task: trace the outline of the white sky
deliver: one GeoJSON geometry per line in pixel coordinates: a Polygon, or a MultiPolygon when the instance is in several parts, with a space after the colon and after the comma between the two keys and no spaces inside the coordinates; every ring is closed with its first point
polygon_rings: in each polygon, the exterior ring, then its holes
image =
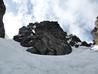
{"type": "Polygon", "coordinates": [[[81,38],[83,40],[91,40],[92,38],[90,32],[94,27],[94,24],[95,18],[98,14],[97,11],[98,13],[98,7],[97,9],[98,5],[97,3],[98,1],[96,0],[11,0],[7,1],[9,0],[4,0],[6,5],[7,9],[6,13],[4,17],[5,28],[6,30],[6,34],[11,38],[18,33],[18,29],[22,26],[24,25],[28,25],[29,21],[30,22],[40,21],[38,22],[45,20],[54,20],[58,21],[60,25],[64,30],[65,31],[69,32],[70,33],[75,34],[81,38]]]}

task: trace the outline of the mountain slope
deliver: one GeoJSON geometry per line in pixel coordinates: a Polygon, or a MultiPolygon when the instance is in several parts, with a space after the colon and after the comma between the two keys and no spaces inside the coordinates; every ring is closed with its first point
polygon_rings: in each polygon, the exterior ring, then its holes
{"type": "Polygon", "coordinates": [[[98,72],[98,52],[94,52],[90,50],[89,49],[91,48],[82,47],[75,49],[77,48],[73,48],[73,52],[71,54],[62,56],[51,56],[37,55],[29,53],[25,51],[27,49],[22,47],[18,44],[19,43],[12,41],[14,40],[0,39],[0,74],[97,74],[98,72]]]}

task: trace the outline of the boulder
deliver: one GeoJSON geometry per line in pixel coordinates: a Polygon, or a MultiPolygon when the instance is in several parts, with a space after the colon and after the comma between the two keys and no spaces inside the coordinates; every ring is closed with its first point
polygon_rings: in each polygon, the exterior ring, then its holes
{"type": "Polygon", "coordinates": [[[36,23],[38,22],[34,23],[29,23],[29,25],[27,26],[23,26],[23,27],[19,29],[19,31],[18,35],[14,36],[13,40],[14,39],[16,41],[20,42],[21,45],[25,47],[29,47],[31,48],[27,49],[27,51],[32,53],[44,55],[63,55],[68,54],[72,52],[72,48],[71,47],[68,43],[66,38],[66,34],[62,29],[57,22],[49,21],[42,21],[44,22],[36,23]]]}

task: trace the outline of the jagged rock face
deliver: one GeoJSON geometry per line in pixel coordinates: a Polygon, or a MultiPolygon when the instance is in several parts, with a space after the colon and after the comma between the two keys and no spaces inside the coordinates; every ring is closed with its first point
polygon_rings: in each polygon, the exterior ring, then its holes
{"type": "Polygon", "coordinates": [[[95,27],[91,32],[92,35],[94,39],[94,44],[97,45],[98,45],[98,15],[96,18],[97,20],[95,22],[95,27]]]}
{"type": "Polygon", "coordinates": [[[70,34],[71,35],[66,35],[66,37],[68,44],[72,46],[79,47],[79,43],[81,43],[81,41],[77,36],[70,34]]]}
{"type": "Polygon", "coordinates": [[[5,31],[3,21],[3,16],[5,13],[6,8],[5,7],[3,0],[0,0],[0,37],[4,38],[5,36],[5,31]]]}
{"type": "Polygon", "coordinates": [[[94,28],[91,33],[92,33],[92,35],[94,39],[93,42],[94,40],[94,44],[98,45],[98,34],[97,30],[98,30],[97,28],[94,28]]]}
{"type": "Polygon", "coordinates": [[[72,48],[71,47],[67,42],[66,37],[66,33],[62,30],[57,22],[42,21],[44,22],[36,23],[30,23],[26,28],[25,26],[21,28],[20,27],[19,34],[15,36],[14,35],[14,40],[20,42],[21,45],[26,47],[30,47],[30,48],[26,50],[32,53],[44,55],[63,55],[68,54],[72,52],[72,48]]]}
{"type": "Polygon", "coordinates": [[[80,46],[82,46],[91,47],[92,43],[87,43],[86,41],[82,41],[75,35],[69,34],[71,35],[67,35],[67,32],[66,35],[66,39],[68,43],[70,46],[78,48],[80,46]]]}

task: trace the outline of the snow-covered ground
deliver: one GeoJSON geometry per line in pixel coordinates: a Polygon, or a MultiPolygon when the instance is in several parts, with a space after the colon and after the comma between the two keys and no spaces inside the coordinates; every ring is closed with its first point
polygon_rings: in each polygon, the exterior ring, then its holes
{"type": "Polygon", "coordinates": [[[27,49],[22,47],[18,43],[12,40],[4,39],[0,39],[0,74],[98,74],[98,52],[97,52],[90,50],[91,49],[86,47],[82,47],[75,49],[77,48],[73,48],[73,52],[71,54],[62,56],[45,56],[33,54],[30,53],[25,51],[27,49]]]}

